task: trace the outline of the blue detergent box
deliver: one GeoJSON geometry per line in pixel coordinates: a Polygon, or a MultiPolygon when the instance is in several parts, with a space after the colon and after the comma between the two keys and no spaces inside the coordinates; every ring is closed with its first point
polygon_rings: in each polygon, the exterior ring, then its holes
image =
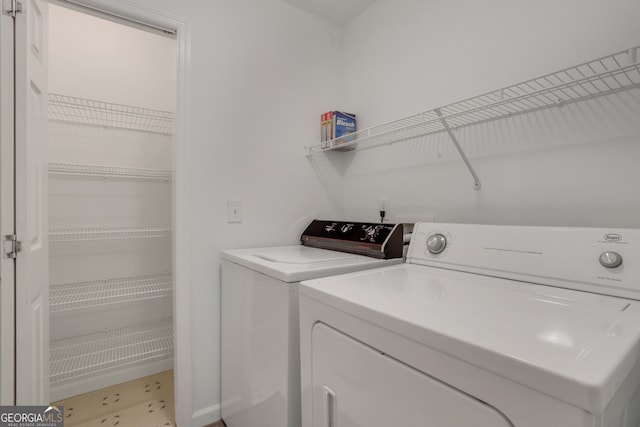
{"type": "MultiPolygon", "coordinates": [[[[338,111],[330,111],[322,115],[322,121],[323,127],[322,140],[329,147],[329,140],[335,140],[334,145],[336,147],[340,145],[354,140],[355,136],[347,136],[356,132],[356,116],[355,114],[338,111]]],[[[355,148],[352,146],[344,147],[345,150],[349,150],[355,148]]]]}
{"type": "Polygon", "coordinates": [[[336,139],[336,145],[355,140],[355,135],[349,137],[348,135],[356,132],[356,115],[354,114],[337,111],[333,111],[333,138],[336,139]]]}

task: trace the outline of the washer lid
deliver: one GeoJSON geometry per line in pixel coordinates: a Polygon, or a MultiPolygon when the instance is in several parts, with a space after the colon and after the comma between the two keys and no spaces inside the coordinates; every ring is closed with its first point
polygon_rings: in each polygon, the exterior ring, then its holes
{"type": "Polygon", "coordinates": [[[640,360],[640,310],[637,302],[618,298],[424,266],[407,264],[305,282],[300,287],[301,295],[314,299],[401,335],[591,412],[601,413],[634,365],[640,360]]]}
{"type": "Polygon", "coordinates": [[[402,263],[402,258],[390,259],[380,259],[359,255],[309,247],[301,245],[293,246],[227,250],[222,252],[222,258],[285,282],[294,282],[345,273],[402,263]]]}
{"type": "Polygon", "coordinates": [[[310,264],[322,262],[350,259],[357,258],[357,255],[334,251],[323,250],[302,246],[290,246],[286,247],[281,247],[263,248],[255,249],[253,255],[259,258],[276,263],[299,264],[310,264]]]}

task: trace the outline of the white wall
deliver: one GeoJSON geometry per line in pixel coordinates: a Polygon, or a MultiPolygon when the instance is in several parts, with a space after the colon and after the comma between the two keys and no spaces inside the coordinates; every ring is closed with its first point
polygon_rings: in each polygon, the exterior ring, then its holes
{"type": "MultiPolygon", "coordinates": [[[[435,215],[436,221],[635,227],[640,226],[640,193],[636,187],[640,177],[637,161],[640,157],[640,94],[638,90],[585,103],[460,130],[456,133],[482,181],[482,191],[473,191],[471,178],[445,134],[382,148],[348,153],[330,161],[323,160],[318,173],[336,183],[333,194],[344,199],[346,217],[376,219],[380,199],[386,199],[391,221],[408,216],[435,215]]],[[[344,68],[341,108],[358,114],[359,126],[363,128],[464,99],[640,44],[640,3],[634,0],[601,1],[597,0],[535,1],[516,0],[457,1],[379,0],[346,27],[343,50],[344,68]]]]}
{"type": "Polygon", "coordinates": [[[229,248],[266,246],[296,243],[303,228],[313,217],[335,217],[340,206],[332,201],[317,179],[304,154],[303,146],[317,138],[319,114],[329,108],[336,94],[332,87],[335,75],[337,33],[335,29],[277,0],[227,0],[212,2],[197,2],[176,13],[192,18],[192,84],[190,165],[192,186],[192,223],[190,257],[192,284],[193,400],[195,412],[214,406],[219,409],[219,277],[220,251],[229,248]],[[243,204],[243,224],[227,224],[227,200],[241,200],[243,204]]]}

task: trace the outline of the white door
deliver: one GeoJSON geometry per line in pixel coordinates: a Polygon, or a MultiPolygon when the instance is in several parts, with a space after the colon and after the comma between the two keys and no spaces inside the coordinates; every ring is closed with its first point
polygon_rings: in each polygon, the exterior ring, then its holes
{"type": "Polygon", "coordinates": [[[47,159],[46,147],[47,123],[47,60],[48,3],[42,0],[22,0],[22,12],[15,15],[15,85],[16,124],[15,131],[15,173],[16,233],[22,244],[22,251],[17,255],[16,264],[16,404],[49,404],[49,339],[48,282],[47,159]]]}

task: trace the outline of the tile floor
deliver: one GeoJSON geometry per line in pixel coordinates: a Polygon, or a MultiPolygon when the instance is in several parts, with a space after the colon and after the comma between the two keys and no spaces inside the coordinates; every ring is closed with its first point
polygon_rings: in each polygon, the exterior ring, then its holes
{"type": "Polygon", "coordinates": [[[109,426],[128,427],[175,427],[175,415],[173,389],[173,370],[157,374],[55,402],[55,405],[64,405],[65,427],[105,427],[109,426]]]}

